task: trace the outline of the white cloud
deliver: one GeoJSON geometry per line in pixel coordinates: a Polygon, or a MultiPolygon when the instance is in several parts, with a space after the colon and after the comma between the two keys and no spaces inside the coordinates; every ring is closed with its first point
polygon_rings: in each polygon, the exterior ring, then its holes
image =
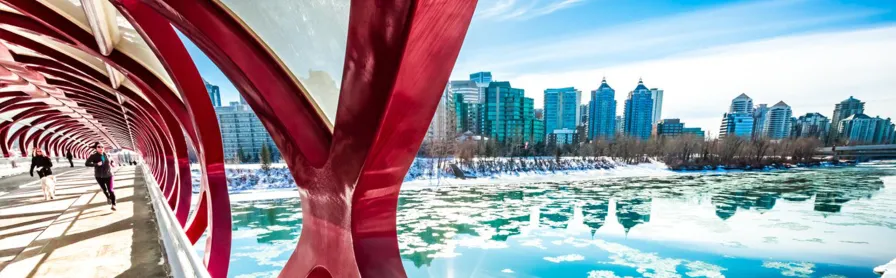
{"type": "MultiPolygon", "coordinates": [[[[705,47],[747,41],[767,37],[771,35],[792,33],[816,26],[847,21],[879,14],[879,10],[847,7],[832,12],[817,8],[809,9],[810,1],[798,0],[783,1],[765,1],[741,3],[654,18],[635,19],[626,23],[611,25],[596,24],[585,29],[565,30],[553,36],[528,40],[510,41],[506,44],[499,43],[478,49],[465,49],[457,63],[458,75],[483,70],[492,70],[502,76],[512,75],[519,72],[545,71],[557,68],[553,63],[569,66],[607,65],[623,61],[643,60],[705,47]]],[[[518,3],[514,0],[502,0],[482,11],[479,16],[496,18],[515,17],[537,13],[532,5],[536,2],[518,3]]],[[[578,4],[579,0],[566,0],[541,8],[541,12],[557,10],[578,4]]],[[[470,29],[477,29],[475,21],[470,29]]]]}
{"type": "Polygon", "coordinates": [[[549,1],[542,3],[544,1],[534,0],[523,1],[511,0],[498,0],[496,1],[481,1],[474,16],[478,20],[499,21],[512,20],[522,20],[529,19],[549,14],[564,9],[569,8],[586,0],[571,0],[549,1]]]}
{"type": "Polygon", "coordinates": [[[575,86],[584,92],[583,102],[589,99],[587,92],[596,88],[602,76],[607,76],[608,81],[616,90],[617,106],[621,114],[626,93],[635,87],[640,76],[648,87],[657,87],[665,89],[663,118],[680,118],[689,126],[697,126],[717,134],[721,113],[726,111],[731,99],[741,93],[749,94],[756,104],[763,103],[773,104],[781,100],[791,105],[795,116],[811,112],[819,112],[830,117],[834,104],[852,96],[867,102],[866,113],[872,116],[896,117],[896,97],[893,93],[896,82],[892,77],[896,70],[896,55],[891,55],[896,46],[896,25],[874,28],[784,37],[723,46],[680,54],[671,57],[593,69],[523,74],[510,78],[513,86],[525,89],[528,97],[534,98],[536,107],[542,106],[542,93],[545,88],[575,86]]]}

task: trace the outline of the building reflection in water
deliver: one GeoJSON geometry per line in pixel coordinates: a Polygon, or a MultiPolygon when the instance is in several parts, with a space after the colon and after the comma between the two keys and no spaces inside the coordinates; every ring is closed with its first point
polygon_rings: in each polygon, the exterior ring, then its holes
{"type": "Polygon", "coordinates": [[[403,250],[403,257],[418,267],[429,264],[437,257],[437,253],[451,241],[461,237],[479,237],[500,243],[520,234],[530,234],[533,230],[548,229],[575,231],[588,231],[592,237],[603,228],[608,228],[607,218],[612,214],[626,236],[639,225],[651,222],[651,204],[656,199],[684,200],[698,196],[706,196],[715,210],[715,215],[724,222],[737,214],[738,210],[751,210],[763,213],[774,209],[779,199],[794,202],[814,202],[814,211],[836,214],[846,202],[861,198],[868,198],[883,187],[878,175],[855,173],[848,184],[830,177],[815,177],[797,172],[775,173],[750,173],[734,178],[724,175],[699,175],[661,178],[633,178],[602,182],[598,184],[574,184],[552,183],[486,186],[470,186],[414,191],[403,194],[399,206],[399,241],[418,242],[409,244],[408,250],[403,250]],[[421,210],[435,214],[421,214],[421,210]]]}
{"type": "Polygon", "coordinates": [[[297,208],[299,202],[295,199],[276,199],[278,200],[254,201],[251,206],[232,207],[232,213],[233,229],[235,230],[245,222],[251,228],[262,228],[268,230],[263,233],[257,235],[255,240],[259,243],[270,243],[277,240],[292,239],[297,238],[302,226],[302,218],[297,216],[301,215],[300,208],[297,208]]]}
{"type": "MultiPolygon", "coordinates": [[[[468,186],[457,186],[401,192],[397,225],[402,257],[417,267],[429,266],[438,258],[453,255],[455,246],[488,245],[506,241],[518,236],[525,237],[551,230],[563,230],[571,234],[588,233],[593,239],[597,233],[610,235],[614,234],[627,236],[641,225],[651,223],[651,210],[654,203],[663,200],[708,200],[718,219],[726,222],[737,214],[739,210],[750,210],[762,213],[773,210],[779,201],[814,204],[813,210],[824,214],[839,213],[844,205],[855,199],[869,198],[883,187],[879,176],[854,173],[845,181],[826,176],[812,177],[805,174],[787,172],[774,174],[752,173],[748,176],[702,175],[655,178],[634,178],[577,183],[552,183],[468,186]]],[[[302,223],[300,207],[295,199],[258,201],[245,206],[234,206],[233,214],[234,228],[265,229],[255,239],[258,243],[273,244],[277,241],[296,239],[300,232],[302,223]]]]}
{"type": "Polygon", "coordinates": [[[651,203],[651,199],[646,197],[634,197],[632,198],[624,198],[616,200],[616,210],[615,214],[619,223],[623,226],[626,236],[632,228],[639,224],[650,222],[651,203]]]}

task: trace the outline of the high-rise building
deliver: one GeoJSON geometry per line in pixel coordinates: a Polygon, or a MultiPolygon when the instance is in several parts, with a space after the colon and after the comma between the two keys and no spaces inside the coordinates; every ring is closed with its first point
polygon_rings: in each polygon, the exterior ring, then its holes
{"type": "Polygon", "coordinates": [[[586,143],[590,140],[587,137],[588,131],[587,126],[583,124],[581,124],[576,128],[576,132],[577,138],[576,142],[585,143],[586,143]]]}
{"type": "Polygon", "coordinates": [[[204,80],[203,80],[207,91],[211,100],[213,107],[221,107],[222,105],[219,87],[208,82],[204,80]]]}
{"type": "Polygon", "coordinates": [[[267,144],[271,150],[272,156],[275,161],[279,159],[280,154],[274,142],[264,126],[249,106],[239,102],[232,102],[227,106],[216,107],[216,111],[221,131],[225,158],[233,160],[241,152],[245,155],[238,160],[242,162],[258,162],[262,146],[267,144]]]}
{"type": "Polygon", "coordinates": [[[724,138],[730,136],[735,136],[749,139],[753,134],[753,115],[746,113],[723,113],[723,118],[719,134],[719,138],[724,138]]]}
{"type": "Polygon", "coordinates": [[[841,130],[839,126],[842,121],[850,116],[864,113],[864,107],[865,103],[851,96],[849,98],[835,105],[835,107],[831,121],[831,127],[828,139],[828,143],[833,144],[838,143],[841,130]]]}
{"type": "Polygon", "coordinates": [[[756,139],[766,136],[763,132],[764,128],[768,115],[769,107],[765,104],[760,104],[754,107],[753,116],[754,117],[753,124],[753,138],[756,139]]]}
{"type": "Polygon", "coordinates": [[[545,121],[542,119],[534,119],[533,122],[532,136],[532,140],[531,141],[535,143],[543,142],[546,140],[545,121]]]}
{"type": "Polygon", "coordinates": [[[643,140],[649,139],[652,131],[652,125],[653,101],[651,91],[644,85],[642,80],[639,79],[637,87],[629,93],[625,103],[624,117],[625,125],[624,130],[626,135],[643,140]]]}
{"type": "Polygon", "coordinates": [[[822,139],[827,138],[830,125],[828,118],[819,113],[807,113],[807,114],[799,117],[796,121],[794,132],[790,135],[794,137],[815,138],[822,139]]]}
{"type": "Polygon", "coordinates": [[[588,128],[588,138],[593,140],[596,139],[614,139],[617,127],[622,128],[624,124],[617,125],[615,91],[609,86],[604,77],[598,89],[591,91],[591,97],[588,105],[589,109],[588,128]]]}
{"type": "Polygon", "coordinates": [[[851,115],[841,120],[838,126],[839,129],[837,138],[842,139],[847,144],[872,144],[874,140],[874,136],[877,125],[877,119],[868,116],[860,113],[858,114],[851,115]]]}
{"type": "Polygon", "coordinates": [[[457,115],[455,94],[450,85],[443,91],[443,94],[439,101],[435,114],[434,114],[429,127],[425,136],[425,140],[450,140],[455,138],[457,134],[457,115]]]}
{"type": "Polygon", "coordinates": [[[742,93],[734,99],[732,101],[731,105],[729,109],[729,114],[734,113],[742,113],[753,114],[753,100],[747,95],[742,93]]]}
{"type": "Polygon", "coordinates": [[[732,100],[728,113],[723,114],[722,124],[721,125],[719,134],[719,138],[724,138],[727,136],[736,136],[749,138],[753,136],[754,126],[754,118],[753,101],[750,97],[743,93],[732,100]]]}
{"type": "Polygon", "coordinates": [[[652,124],[655,124],[661,120],[663,97],[664,90],[656,88],[650,88],[651,94],[653,101],[652,121],[651,119],[652,124]]]}
{"type": "Polygon", "coordinates": [[[465,103],[479,103],[479,88],[476,82],[469,80],[453,80],[448,83],[446,89],[452,93],[450,94],[458,93],[462,94],[465,103]]]}
{"type": "Polygon", "coordinates": [[[454,109],[453,114],[455,118],[454,122],[456,135],[460,135],[468,131],[478,134],[478,124],[479,88],[477,84],[470,80],[455,80],[449,82],[446,88],[446,93],[454,99],[454,109]]]}
{"type": "Polygon", "coordinates": [[[615,119],[615,132],[614,136],[624,134],[625,120],[626,119],[622,116],[616,116],[615,119]]]}
{"type": "Polygon", "coordinates": [[[539,130],[536,123],[533,99],[524,97],[524,89],[512,88],[509,82],[491,82],[486,91],[484,101],[480,110],[480,126],[482,130],[482,135],[501,142],[521,143],[532,143],[544,141],[544,136],[535,134],[539,130]]]}
{"type": "Polygon", "coordinates": [[[544,112],[546,129],[549,134],[556,130],[565,129],[574,131],[581,121],[580,110],[579,106],[581,102],[581,91],[571,87],[565,87],[567,88],[547,89],[544,92],[544,112]]]}
{"type": "Polygon", "coordinates": [[[682,134],[685,135],[690,134],[700,139],[704,139],[705,137],[705,133],[701,128],[697,127],[693,128],[682,128],[682,134]]]}
{"type": "Polygon", "coordinates": [[[589,140],[588,136],[589,110],[589,103],[587,102],[579,106],[579,115],[580,119],[579,124],[576,128],[577,142],[585,143],[589,140]]]}
{"type": "Polygon", "coordinates": [[[464,95],[460,93],[454,93],[455,116],[456,134],[460,135],[469,132],[472,134],[478,134],[479,118],[479,109],[482,105],[478,103],[467,103],[464,95]]]}
{"type": "Polygon", "coordinates": [[[536,142],[544,142],[545,139],[546,141],[547,135],[544,118],[544,109],[534,109],[535,127],[535,132],[532,136],[539,136],[540,139],[536,142]]]}
{"type": "Polygon", "coordinates": [[[479,72],[471,74],[470,75],[470,80],[476,83],[480,86],[486,86],[493,81],[491,72],[479,72]]]}
{"type": "Polygon", "coordinates": [[[764,137],[774,140],[786,139],[790,137],[792,112],[791,107],[782,101],[781,101],[769,108],[766,121],[763,127],[763,131],[764,137]]]}
{"type": "Polygon", "coordinates": [[[484,96],[486,91],[489,86],[489,84],[493,81],[491,72],[478,72],[476,73],[470,74],[470,80],[474,82],[479,89],[479,97],[480,99],[478,103],[484,103],[484,96]]]}
{"type": "Polygon", "coordinates": [[[681,122],[680,119],[664,119],[657,122],[655,130],[655,135],[662,137],[666,137],[677,136],[682,135],[684,127],[684,123],[681,122]]]}
{"type": "Polygon", "coordinates": [[[896,127],[890,118],[884,119],[879,117],[875,117],[876,120],[875,125],[875,130],[872,141],[875,144],[893,144],[896,136],[895,131],[896,133],[896,127]]]}
{"type": "MultiPolygon", "coordinates": [[[[579,126],[584,126],[586,129],[585,128],[586,132],[582,134],[587,134],[587,129],[588,124],[589,120],[588,121],[589,113],[589,103],[586,103],[579,106],[580,114],[579,112],[580,117],[579,126]]],[[[587,136],[582,136],[585,137],[587,136]]]]}

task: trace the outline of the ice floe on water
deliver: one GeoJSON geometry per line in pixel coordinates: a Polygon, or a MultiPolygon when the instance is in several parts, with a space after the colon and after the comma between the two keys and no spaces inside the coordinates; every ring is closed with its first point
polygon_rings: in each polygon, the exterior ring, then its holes
{"type": "Polygon", "coordinates": [[[815,267],[815,264],[807,262],[783,262],[767,261],[763,263],[762,267],[768,268],[777,269],[781,271],[781,275],[785,276],[796,277],[810,277],[814,272],[813,268],[815,267]]]}
{"type": "MultiPolygon", "coordinates": [[[[720,175],[671,174],[667,176],[559,181],[560,173],[540,180],[487,184],[494,179],[485,177],[473,180],[486,186],[468,186],[455,179],[456,183],[419,190],[402,190],[396,224],[402,261],[411,277],[438,277],[448,269],[456,271],[455,277],[678,277],[720,277],[724,275],[764,277],[790,276],[837,277],[830,274],[862,277],[871,267],[893,258],[891,237],[895,228],[896,196],[890,188],[882,190],[882,184],[891,183],[895,167],[849,167],[800,171],[740,173],[720,175]]],[[[293,184],[289,189],[252,190],[231,194],[234,211],[234,264],[258,265],[247,277],[261,277],[288,258],[301,230],[302,213],[293,184]],[[261,249],[238,247],[257,244],[283,245],[286,251],[275,248],[261,249]]]]}
{"type": "Polygon", "coordinates": [[[581,255],[577,254],[568,254],[570,255],[566,255],[554,257],[544,257],[544,260],[555,263],[568,262],[577,261],[581,261],[585,259],[585,257],[581,255]]]}
{"type": "Polygon", "coordinates": [[[588,272],[588,278],[617,278],[621,276],[614,275],[616,274],[612,271],[602,270],[595,270],[588,272]]]}

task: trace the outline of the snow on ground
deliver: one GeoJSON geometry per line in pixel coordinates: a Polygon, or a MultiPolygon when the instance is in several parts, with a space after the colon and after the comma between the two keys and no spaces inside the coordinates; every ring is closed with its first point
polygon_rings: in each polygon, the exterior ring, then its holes
{"type": "MultiPolygon", "coordinates": [[[[641,176],[659,176],[672,175],[676,173],[668,169],[665,164],[655,161],[633,165],[618,162],[612,159],[603,157],[585,158],[564,157],[558,161],[551,157],[538,157],[534,158],[514,158],[478,159],[459,167],[468,175],[475,178],[461,179],[455,177],[450,167],[445,164],[439,169],[433,159],[423,158],[416,159],[409,170],[402,189],[422,189],[440,185],[487,184],[520,182],[565,181],[641,176]]],[[[228,183],[228,190],[232,192],[251,193],[245,195],[275,195],[280,194],[292,197],[298,194],[282,194],[284,190],[295,190],[294,180],[285,164],[271,164],[271,169],[267,172],[261,170],[261,164],[248,164],[226,165],[226,175],[228,183]]],[[[192,172],[194,192],[199,192],[199,165],[192,165],[192,172]]],[[[234,196],[231,198],[255,198],[247,196],[234,196]]]]}
{"type": "Polygon", "coordinates": [[[0,169],[0,178],[8,176],[16,175],[24,173],[28,173],[29,167],[25,167],[19,166],[20,167],[12,168],[4,168],[0,169]]]}
{"type": "Polygon", "coordinates": [[[426,178],[407,180],[403,183],[402,189],[423,189],[435,186],[444,185],[465,185],[511,183],[522,182],[545,182],[591,180],[595,179],[650,176],[662,176],[675,175],[677,173],[668,169],[664,163],[654,161],[649,163],[643,163],[635,165],[630,165],[618,163],[607,169],[585,169],[561,170],[552,172],[548,171],[535,171],[503,173],[468,179],[460,179],[452,177],[426,178]]]}

